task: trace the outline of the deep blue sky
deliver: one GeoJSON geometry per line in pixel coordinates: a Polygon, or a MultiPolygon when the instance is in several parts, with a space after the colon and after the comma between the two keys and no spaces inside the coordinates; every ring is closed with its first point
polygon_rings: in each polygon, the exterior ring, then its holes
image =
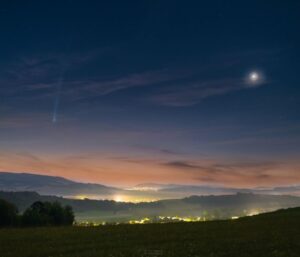
{"type": "Polygon", "coordinates": [[[0,9],[0,170],[61,175],[79,180],[128,185],[141,182],[204,183],[240,186],[263,186],[300,183],[299,165],[300,135],[300,87],[299,82],[300,2],[296,1],[105,1],[27,1],[1,1],[0,9]],[[251,81],[250,77],[254,72],[258,77],[257,81],[251,81]]]}

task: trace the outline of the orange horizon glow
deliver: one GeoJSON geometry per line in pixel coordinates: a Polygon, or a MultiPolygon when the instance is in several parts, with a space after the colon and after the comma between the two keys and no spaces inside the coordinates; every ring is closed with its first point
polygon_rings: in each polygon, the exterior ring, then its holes
{"type": "Polygon", "coordinates": [[[213,160],[190,160],[184,164],[161,159],[123,158],[111,158],[104,155],[99,155],[82,158],[78,156],[68,157],[40,155],[39,156],[26,154],[6,153],[0,153],[0,171],[6,172],[29,173],[63,177],[69,179],[82,182],[96,183],[114,186],[131,187],[141,183],[148,183],[150,182],[168,184],[190,184],[197,185],[201,184],[212,185],[220,185],[228,187],[243,187],[247,188],[256,187],[268,187],[284,185],[288,185],[300,183],[300,174],[296,171],[299,167],[298,162],[290,162],[286,164],[260,164],[256,165],[250,164],[243,164],[222,166],[213,160]]]}

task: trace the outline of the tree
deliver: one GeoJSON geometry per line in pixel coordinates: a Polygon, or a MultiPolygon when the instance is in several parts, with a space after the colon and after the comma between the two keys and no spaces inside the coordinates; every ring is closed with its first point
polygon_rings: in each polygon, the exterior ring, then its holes
{"type": "Polygon", "coordinates": [[[46,226],[51,224],[51,222],[50,218],[48,214],[49,204],[38,201],[38,202],[33,203],[30,207],[26,209],[24,213],[23,212],[22,221],[23,225],[28,226],[46,226]]]}
{"type": "Polygon", "coordinates": [[[64,212],[64,224],[67,225],[72,225],[74,222],[75,218],[72,207],[68,205],[66,207],[65,205],[64,212]]]}
{"type": "Polygon", "coordinates": [[[18,211],[16,206],[2,199],[0,199],[0,227],[2,227],[13,226],[17,224],[18,218],[18,211]]]}
{"type": "Polygon", "coordinates": [[[23,217],[23,224],[26,226],[51,226],[72,225],[74,221],[74,216],[72,208],[70,206],[62,207],[59,202],[52,202],[54,203],[46,202],[41,202],[39,201],[34,203],[24,212],[23,217]]]}

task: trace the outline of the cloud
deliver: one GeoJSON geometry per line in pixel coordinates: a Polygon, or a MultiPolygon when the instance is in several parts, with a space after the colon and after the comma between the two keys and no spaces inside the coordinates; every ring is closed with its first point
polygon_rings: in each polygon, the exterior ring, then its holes
{"type": "MultiPolygon", "coordinates": [[[[91,79],[65,80],[63,94],[73,101],[80,101],[111,94],[120,91],[132,88],[139,88],[155,86],[153,95],[146,97],[153,103],[168,106],[187,106],[194,105],[200,102],[205,98],[213,96],[220,95],[239,90],[254,88],[255,87],[249,87],[249,83],[243,78],[224,78],[216,80],[200,80],[187,77],[192,74],[181,73],[177,70],[155,70],[131,74],[115,78],[108,79],[94,78],[91,79]],[[179,80],[182,84],[178,84],[179,80]]],[[[32,88],[30,89],[47,89],[46,85],[41,84],[40,86],[32,88]]],[[[255,88],[264,85],[266,81],[256,84],[255,88]]]]}
{"type": "Polygon", "coordinates": [[[134,145],[133,147],[147,152],[150,153],[154,154],[171,156],[175,155],[184,155],[187,153],[181,152],[183,151],[173,150],[173,149],[157,147],[144,145],[134,145]]]}
{"type": "Polygon", "coordinates": [[[294,183],[300,180],[299,174],[295,173],[295,166],[287,163],[271,162],[267,161],[261,162],[237,162],[229,163],[227,162],[221,163],[217,161],[199,161],[173,160],[175,161],[162,162],[161,165],[177,170],[188,177],[192,177],[197,181],[201,183],[218,184],[234,186],[236,185],[249,186],[255,186],[259,185],[263,186],[294,183]]]}
{"type": "Polygon", "coordinates": [[[209,172],[216,173],[228,171],[241,170],[253,170],[257,172],[260,171],[260,172],[271,169],[275,166],[279,165],[279,163],[273,162],[242,162],[224,163],[220,163],[216,161],[202,161],[202,163],[201,163],[194,161],[190,161],[174,160],[176,161],[172,161],[164,163],[162,164],[171,167],[183,169],[198,170],[205,170],[209,172]]]}
{"type": "Polygon", "coordinates": [[[201,160],[171,160],[150,158],[124,157],[112,158],[118,161],[134,164],[143,167],[151,167],[154,169],[163,170],[173,178],[181,178],[182,181],[190,181],[192,180],[197,183],[215,185],[238,186],[254,187],[259,186],[279,185],[293,183],[296,181],[300,181],[299,175],[295,173],[294,165],[284,163],[264,161],[260,162],[222,162],[215,160],[209,160],[205,159],[201,160]]]}
{"type": "Polygon", "coordinates": [[[86,181],[92,181],[100,183],[118,183],[122,184],[126,181],[131,184],[150,182],[190,184],[220,185],[230,187],[263,187],[293,185],[300,183],[299,164],[297,161],[291,162],[271,162],[267,161],[255,162],[233,162],[217,160],[190,160],[183,159],[173,160],[154,158],[127,156],[126,155],[119,157],[115,154],[101,153],[93,153],[83,154],[77,153],[65,155],[45,154],[34,152],[18,151],[20,152],[0,151],[0,170],[5,171],[27,172],[54,175],[59,175],[64,174],[65,177],[72,179],[86,181]]]}
{"type": "Polygon", "coordinates": [[[73,95],[73,99],[76,100],[88,99],[92,97],[102,96],[110,94],[119,91],[132,88],[136,88],[157,85],[168,82],[173,81],[178,78],[178,75],[172,73],[167,70],[157,70],[155,71],[147,71],[139,73],[136,73],[114,78],[104,80],[100,78],[76,80],[72,81],[65,81],[65,94],[69,95],[73,95]]]}
{"type": "MultiPolygon", "coordinates": [[[[219,95],[227,94],[227,93],[245,89],[250,89],[249,84],[245,79],[241,78],[222,78],[220,79],[202,80],[183,83],[179,85],[172,86],[158,93],[151,97],[151,101],[152,101],[161,105],[178,107],[183,106],[189,106],[197,104],[206,98],[219,95]]],[[[257,87],[264,85],[266,81],[256,84],[256,88],[257,87]]]]}
{"type": "Polygon", "coordinates": [[[63,88],[62,93],[64,97],[64,101],[82,101],[111,94],[115,92],[132,88],[139,88],[155,86],[150,92],[147,91],[143,97],[158,105],[171,106],[187,106],[194,105],[209,97],[226,94],[234,91],[259,87],[267,83],[267,81],[263,80],[255,84],[255,87],[250,87],[249,82],[243,77],[232,76],[232,69],[236,67],[240,68],[241,64],[249,66],[254,57],[260,62],[265,62],[266,57],[270,58],[275,53],[266,51],[252,51],[248,53],[234,53],[216,58],[212,58],[211,62],[201,65],[200,67],[170,68],[147,70],[108,77],[100,76],[95,68],[100,61],[103,54],[107,54],[107,50],[99,49],[88,52],[67,54],[61,53],[51,53],[26,57],[21,57],[17,60],[9,63],[0,71],[0,93],[7,98],[29,101],[33,99],[41,99],[53,97],[56,92],[55,89],[59,79],[65,71],[63,88]],[[94,71],[88,75],[84,75],[89,68],[92,65],[94,71]],[[213,77],[207,77],[213,70],[215,74],[213,77]],[[231,74],[220,77],[218,74],[231,74]]]}
{"type": "Polygon", "coordinates": [[[182,161],[173,161],[171,162],[165,163],[165,165],[172,167],[178,168],[189,169],[199,169],[204,168],[198,165],[195,165],[188,162],[182,161]]]}
{"type": "Polygon", "coordinates": [[[6,68],[0,72],[0,85],[1,83],[0,93],[8,99],[16,99],[29,101],[33,99],[42,99],[52,97],[56,94],[56,87],[59,80],[64,76],[63,88],[61,93],[65,97],[65,101],[78,101],[106,95],[119,91],[132,88],[146,87],[174,81],[179,78],[186,76],[185,72],[178,72],[175,70],[161,69],[163,70],[146,70],[141,72],[122,75],[115,75],[108,78],[102,77],[96,74],[89,76],[83,75],[76,70],[86,70],[88,66],[98,60],[99,54],[88,54],[76,55],[50,54],[42,56],[22,58],[12,63],[7,64],[6,68]]]}
{"type": "Polygon", "coordinates": [[[0,85],[1,83],[0,93],[6,97],[21,98],[26,98],[28,99],[46,97],[50,96],[55,93],[55,87],[59,79],[62,75],[64,71],[73,71],[81,68],[92,62],[100,56],[102,52],[98,49],[93,51],[79,54],[73,53],[74,54],[54,53],[46,53],[38,55],[26,56],[21,56],[19,59],[7,62],[0,72],[0,85]]]}

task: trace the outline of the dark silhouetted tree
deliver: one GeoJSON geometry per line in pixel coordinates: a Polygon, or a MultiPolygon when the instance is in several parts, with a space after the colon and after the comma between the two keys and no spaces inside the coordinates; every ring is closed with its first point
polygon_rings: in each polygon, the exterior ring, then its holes
{"type": "Polygon", "coordinates": [[[0,199],[0,227],[16,226],[18,219],[18,211],[16,206],[2,199],[0,199]]]}
{"type": "Polygon", "coordinates": [[[74,222],[75,217],[73,211],[72,207],[68,205],[66,207],[65,205],[64,212],[64,225],[72,225],[74,222]]]}
{"type": "Polygon", "coordinates": [[[74,221],[74,215],[71,206],[62,207],[60,203],[56,202],[52,203],[48,202],[41,202],[39,201],[34,203],[24,212],[22,222],[23,220],[23,225],[28,226],[53,226],[72,225],[74,221]]]}

